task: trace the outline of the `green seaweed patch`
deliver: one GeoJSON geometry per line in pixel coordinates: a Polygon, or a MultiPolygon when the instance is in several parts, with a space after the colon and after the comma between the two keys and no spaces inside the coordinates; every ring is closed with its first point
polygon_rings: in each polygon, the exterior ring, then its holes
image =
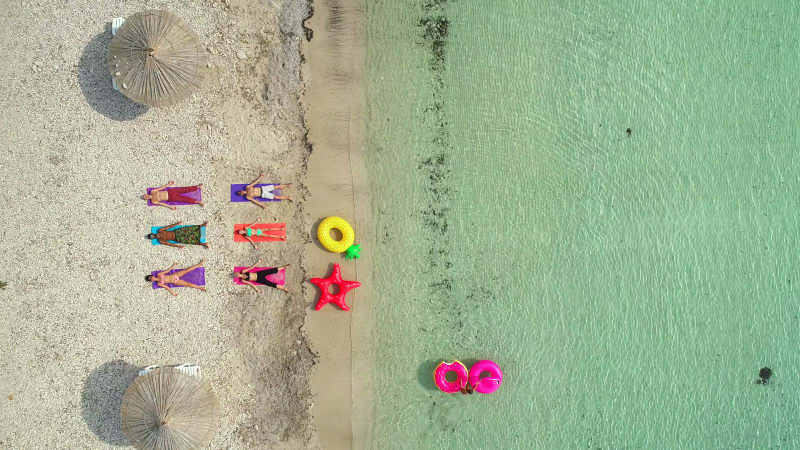
{"type": "Polygon", "coordinates": [[[431,11],[429,10],[436,8],[441,9],[446,5],[449,0],[428,0],[428,1],[422,4],[422,7],[427,11],[431,11]]]}
{"type": "Polygon", "coordinates": [[[418,25],[422,30],[422,37],[430,47],[432,53],[431,68],[436,71],[440,71],[444,69],[446,57],[445,52],[449,30],[450,22],[445,16],[437,16],[435,17],[428,17],[420,19],[418,25]]]}

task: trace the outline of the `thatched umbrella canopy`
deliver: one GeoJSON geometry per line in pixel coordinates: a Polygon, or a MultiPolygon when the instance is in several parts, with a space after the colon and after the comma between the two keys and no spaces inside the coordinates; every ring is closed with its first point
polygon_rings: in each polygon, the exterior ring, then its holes
{"type": "Polygon", "coordinates": [[[207,57],[196,34],[180,19],[167,11],[159,10],[148,10],[137,13],[126,19],[111,42],[108,55],[108,62],[113,79],[122,93],[136,102],[155,107],[169,106],[188,97],[199,88],[205,76],[207,67],[207,57]]]}
{"type": "Polygon", "coordinates": [[[178,370],[168,367],[156,369],[135,379],[124,395],[121,410],[122,431],[133,446],[138,449],[157,450],[177,450],[202,448],[207,445],[217,427],[218,402],[209,385],[196,378],[181,374],[178,370]]]}

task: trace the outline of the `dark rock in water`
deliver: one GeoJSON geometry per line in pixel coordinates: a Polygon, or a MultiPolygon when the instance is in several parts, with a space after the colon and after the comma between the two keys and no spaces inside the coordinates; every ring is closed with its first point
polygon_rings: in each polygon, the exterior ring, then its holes
{"type": "Polygon", "coordinates": [[[627,128],[626,130],[626,134],[629,136],[631,136],[632,132],[632,129],[631,128],[627,128]]]}
{"type": "Polygon", "coordinates": [[[765,367],[760,369],[759,374],[759,379],[755,381],[758,384],[765,384],[769,383],[773,373],[772,369],[768,367],[765,367]]]}

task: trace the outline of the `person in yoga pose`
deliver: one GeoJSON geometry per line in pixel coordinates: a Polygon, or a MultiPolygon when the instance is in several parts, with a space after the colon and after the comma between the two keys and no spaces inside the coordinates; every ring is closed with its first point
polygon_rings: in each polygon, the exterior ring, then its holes
{"type": "Polygon", "coordinates": [[[201,242],[202,228],[206,226],[208,222],[198,225],[194,225],[183,227],[170,231],[170,229],[183,223],[180,221],[175,223],[158,229],[157,233],[151,233],[147,235],[148,240],[157,239],[159,244],[171,246],[184,249],[184,245],[179,244],[194,245],[200,245],[208,248],[207,244],[201,242]],[[172,243],[177,242],[178,244],[172,243]]]}
{"type": "Polygon", "coordinates": [[[191,197],[185,196],[183,194],[196,191],[202,188],[202,183],[194,186],[178,187],[166,189],[174,185],[174,181],[169,181],[167,184],[151,190],[150,193],[142,196],[143,200],[149,200],[155,205],[166,207],[175,210],[175,206],[164,203],[169,201],[176,202],[183,202],[183,203],[204,205],[204,202],[195,199],[191,197]]]}
{"type": "Polygon", "coordinates": [[[275,227],[255,229],[250,228],[262,218],[258,217],[256,220],[243,229],[236,232],[253,245],[252,246],[257,249],[257,244],[250,238],[253,236],[285,240],[284,236],[277,234],[270,234],[269,231],[285,231],[285,225],[275,227]]]}
{"type": "Polygon", "coordinates": [[[262,262],[259,259],[254,265],[239,272],[234,274],[234,278],[240,278],[242,282],[253,288],[256,292],[260,293],[261,291],[258,285],[270,286],[284,291],[289,292],[285,285],[278,285],[271,281],[267,280],[267,275],[276,274],[282,269],[289,267],[291,265],[287,265],[256,271],[251,271],[262,262]]]}
{"type": "Polygon", "coordinates": [[[158,273],[155,277],[151,275],[144,276],[147,282],[156,282],[157,285],[165,289],[174,296],[178,295],[169,286],[169,284],[180,286],[190,287],[204,291],[206,291],[205,287],[201,286],[182,280],[181,277],[204,265],[204,261],[202,259],[199,263],[175,273],[167,275],[170,271],[176,267],[178,263],[175,263],[169,268],[158,273]]]}
{"type": "Polygon", "coordinates": [[[267,200],[271,200],[275,199],[280,200],[287,200],[292,201],[291,196],[277,195],[274,192],[275,189],[281,189],[291,187],[291,184],[265,185],[261,187],[254,187],[263,177],[264,173],[261,173],[258,178],[246,186],[244,190],[237,191],[237,195],[244,197],[251,202],[263,208],[267,206],[261,201],[255,199],[260,198],[267,200]]]}

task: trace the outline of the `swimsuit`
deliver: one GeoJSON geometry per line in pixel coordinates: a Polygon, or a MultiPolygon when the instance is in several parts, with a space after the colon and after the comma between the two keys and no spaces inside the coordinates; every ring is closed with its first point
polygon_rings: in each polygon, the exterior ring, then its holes
{"type": "Polygon", "coordinates": [[[263,232],[263,230],[259,229],[254,230],[248,227],[246,230],[247,232],[247,236],[250,237],[254,235],[254,234],[257,236],[262,236],[263,232]]]}
{"type": "Polygon", "coordinates": [[[190,186],[186,187],[174,187],[166,190],[168,197],[167,201],[176,202],[180,202],[194,204],[198,203],[198,200],[190,197],[186,197],[180,194],[191,192],[198,190],[198,186],[190,186]]]}
{"type": "Polygon", "coordinates": [[[274,282],[267,280],[267,276],[272,274],[276,274],[278,272],[278,268],[270,268],[272,269],[267,269],[256,272],[256,283],[259,284],[272,287],[276,287],[276,284],[274,282]]]}
{"type": "Polygon", "coordinates": [[[274,187],[274,185],[265,185],[261,187],[261,198],[269,200],[273,200],[275,196],[274,191],[273,193],[274,187]]]}
{"type": "Polygon", "coordinates": [[[200,225],[194,225],[192,226],[187,226],[179,228],[174,230],[175,236],[175,242],[183,244],[198,245],[202,243],[202,230],[200,225]]]}

